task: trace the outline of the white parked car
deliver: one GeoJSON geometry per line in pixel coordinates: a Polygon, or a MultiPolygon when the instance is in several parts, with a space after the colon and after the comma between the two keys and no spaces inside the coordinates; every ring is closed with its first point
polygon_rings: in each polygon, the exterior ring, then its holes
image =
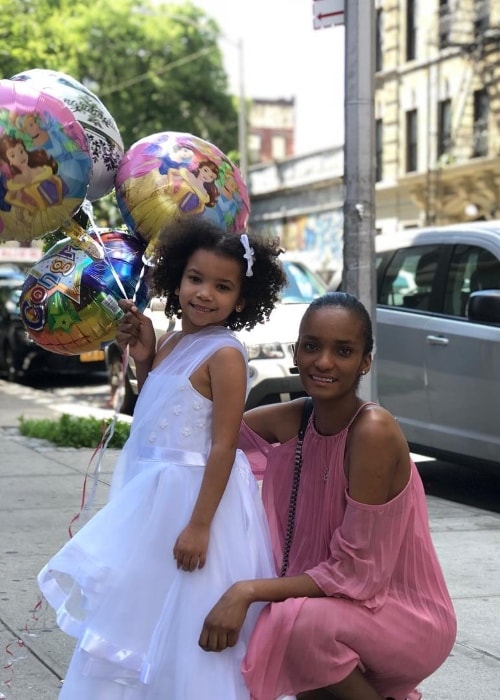
{"type": "MultiPolygon", "coordinates": [[[[294,398],[304,394],[300,380],[293,367],[293,345],[296,340],[300,321],[304,312],[311,301],[326,291],[325,285],[297,255],[293,256],[285,254],[281,259],[286,272],[288,282],[282,294],[280,302],[272,313],[268,322],[258,325],[250,331],[240,331],[238,335],[247,348],[248,353],[251,385],[246,407],[251,408],[255,406],[294,398]]],[[[106,362],[112,394],[120,387],[122,368],[122,355],[119,347],[113,343],[106,348],[106,362]]],[[[153,298],[145,311],[152,319],[158,337],[166,331],[175,327],[175,320],[167,318],[164,313],[164,302],[159,298],[153,298]]],[[[137,383],[132,360],[127,367],[125,382],[125,394],[121,409],[123,413],[132,414],[137,395],[137,383]]]]}

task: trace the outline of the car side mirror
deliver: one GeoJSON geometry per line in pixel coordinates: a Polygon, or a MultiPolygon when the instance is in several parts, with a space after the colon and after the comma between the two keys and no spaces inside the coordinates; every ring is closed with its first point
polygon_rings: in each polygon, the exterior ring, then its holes
{"type": "Polygon", "coordinates": [[[495,324],[500,324],[500,290],[482,290],[471,294],[468,301],[468,318],[472,321],[495,324]]]}

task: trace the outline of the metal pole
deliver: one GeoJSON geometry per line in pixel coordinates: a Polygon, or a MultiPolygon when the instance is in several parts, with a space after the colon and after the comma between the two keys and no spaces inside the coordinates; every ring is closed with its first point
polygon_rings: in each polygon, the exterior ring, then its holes
{"type": "Polygon", "coordinates": [[[239,91],[238,114],[238,145],[240,157],[240,162],[239,166],[243,181],[247,184],[248,167],[247,160],[247,151],[248,147],[247,128],[246,102],[245,87],[244,62],[244,52],[243,39],[240,38],[237,45],[239,64],[239,91]]]}
{"type": "MultiPolygon", "coordinates": [[[[375,189],[374,154],[374,26],[375,15],[373,0],[345,0],[345,90],[344,199],[343,289],[357,296],[368,309],[376,332],[376,286],[374,240],[375,219],[374,212],[375,189]]],[[[359,387],[365,399],[376,401],[377,395],[375,365],[359,387]]]]}

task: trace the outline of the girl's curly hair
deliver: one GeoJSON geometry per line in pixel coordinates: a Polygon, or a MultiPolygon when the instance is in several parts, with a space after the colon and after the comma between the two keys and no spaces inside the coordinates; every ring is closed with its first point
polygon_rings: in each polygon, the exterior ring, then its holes
{"type": "Polygon", "coordinates": [[[209,220],[200,218],[192,218],[169,225],[160,235],[155,250],[153,266],[149,274],[153,293],[166,298],[165,314],[169,318],[175,316],[181,319],[181,311],[176,291],[180,286],[182,277],[190,257],[200,248],[236,260],[241,269],[241,295],[246,302],[242,312],[233,311],[223,325],[232,330],[252,329],[256,325],[267,320],[279,299],[281,291],[286,283],[286,276],[282,265],[278,258],[281,251],[277,239],[272,239],[253,234],[248,234],[249,242],[255,257],[251,277],[246,276],[247,263],[244,257],[245,250],[237,233],[228,233],[209,220]]]}

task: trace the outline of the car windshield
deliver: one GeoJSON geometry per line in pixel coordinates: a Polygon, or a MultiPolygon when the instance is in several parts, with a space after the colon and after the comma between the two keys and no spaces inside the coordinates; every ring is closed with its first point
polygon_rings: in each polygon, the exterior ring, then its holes
{"type": "Polygon", "coordinates": [[[13,279],[17,280],[24,281],[25,277],[26,276],[21,268],[15,265],[5,264],[0,264],[0,280],[8,279],[13,279]]]}
{"type": "Polygon", "coordinates": [[[309,303],[326,291],[326,287],[316,275],[301,263],[289,261],[283,261],[284,266],[287,278],[287,284],[282,293],[281,300],[284,303],[309,303]]]}

